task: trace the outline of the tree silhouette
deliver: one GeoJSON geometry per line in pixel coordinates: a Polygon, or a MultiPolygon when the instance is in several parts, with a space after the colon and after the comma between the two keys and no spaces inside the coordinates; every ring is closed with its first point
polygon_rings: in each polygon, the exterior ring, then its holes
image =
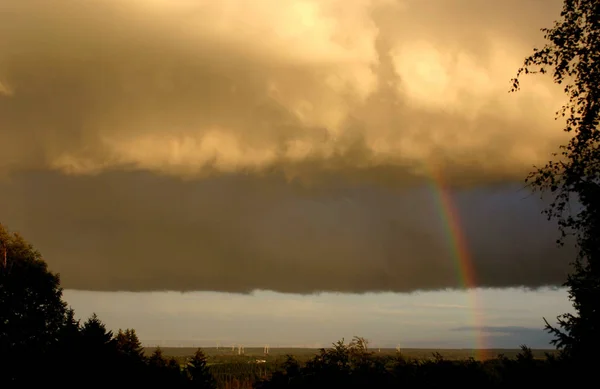
{"type": "Polygon", "coordinates": [[[118,370],[119,366],[119,362],[116,344],[112,331],[107,330],[105,325],[94,312],[80,327],[79,336],[79,343],[74,355],[64,360],[69,360],[74,357],[76,360],[73,366],[78,374],[70,374],[77,375],[84,379],[93,379],[97,385],[110,385],[118,376],[122,375],[118,370]],[[84,359],[81,358],[82,354],[86,356],[84,359]]]}
{"type": "Polygon", "coordinates": [[[67,350],[74,350],[80,346],[81,325],[79,320],[75,318],[75,311],[71,308],[67,308],[65,315],[65,322],[60,331],[58,335],[59,339],[59,348],[67,352],[71,352],[67,350]]]}
{"type": "Polygon", "coordinates": [[[182,370],[180,365],[174,357],[170,357],[168,360],[165,370],[166,370],[167,383],[171,383],[178,382],[182,383],[186,382],[187,377],[182,370]]]}
{"type": "Polygon", "coordinates": [[[124,331],[120,329],[117,334],[116,338],[117,348],[123,354],[134,360],[144,361],[143,348],[139,339],[134,329],[127,329],[124,331]]]}
{"type": "MultiPolygon", "coordinates": [[[[59,385],[64,388],[79,387],[93,381],[93,386],[106,387],[116,384],[135,387],[160,385],[173,388],[189,386],[191,382],[182,372],[178,362],[172,358],[167,362],[159,350],[148,360],[144,358],[142,346],[134,329],[120,330],[116,337],[108,330],[95,313],[82,324],[75,318],[75,314],[62,299],[62,291],[59,276],[49,271],[40,254],[18,234],[11,233],[0,223],[0,387],[30,387],[59,385]]],[[[207,366],[198,366],[209,374],[207,366]]]]}
{"type": "Polygon", "coordinates": [[[57,343],[51,352],[51,360],[48,370],[51,374],[51,378],[47,376],[45,381],[60,381],[65,386],[67,379],[64,375],[67,374],[73,381],[77,381],[77,377],[81,377],[85,373],[83,370],[84,363],[81,356],[85,351],[85,346],[82,342],[80,321],[75,318],[75,313],[73,309],[69,308],[66,313],[65,323],[59,334],[57,343]]]}
{"type": "Polygon", "coordinates": [[[195,388],[201,388],[208,389],[215,388],[216,384],[213,376],[208,369],[206,356],[200,347],[198,348],[192,358],[187,363],[186,370],[191,381],[191,386],[195,388]]]}
{"type": "Polygon", "coordinates": [[[72,324],[73,317],[62,298],[59,276],[49,271],[39,252],[37,251],[17,233],[11,233],[0,223],[0,355],[11,355],[2,367],[5,374],[3,378],[13,382],[32,378],[24,369],[24,361],[34,353],[43,359],[57,346],[66,324],[72,324]]]}
{"type": "Polygon", "coordinates": [[[164,357],[161,347],[157,347],[152,354],[148,359],[148,361],[149,365],[155,368],[159,369],[163,369],[167,367],[167,362],[164,357]]]}
{"type": "Polygon", "coordinates": [[[108,331],[105,326],[94,312],[91,317],[85,322],[81,328],[81,334],[84,339],[84,342],[91,347],[107,347],[116,346],[116,341],[113,337],[112,331],[108,331]]]}
{"type": "Polygon", "coordinates": [[[122,378],[120,380],[123,384],[132,385],[141,385],[145,382],[152,383],[153,375],[149,374],[147,360],[144,355],[141,343],[134,329],[127,329],[124,331],[120,329],[115,337],[116,347],[118,354],[118,369],[122,378]]]}
{"type": "Polygon", "coordinates": [[[534,53],[525,59],[523,67],[519,69],[513,83],[512,91],[519,90],[519,77],[524,74],[535,73],[551,73],[555,82],[562,85],[569,100],[557,114],[557,118],[566,118],[565,131],[573,135],[554,155],[554,159],[530,174],[527,179],[533,188],[553,195],[554,200],[545,212],[549,218],[558,220],[561,236],[557,243],[564,244],[566,236],[574,236],[577,247],[577,255],[573,263],[573,270],[564,285],[568,287],[570,298],[576,311],[575,315],[567,313],[558,317],[559,329],[546,322],[546,329],[555,336],[553,343],[567,356],[583,360],[597,351],[600,344],[600,262],[600,132],[598,128],[600,120],[600,2],[596,0],[564,0],[561,17],[552,28],[541,29],[547,42],[543,49],[534,49],[534,53]]]}

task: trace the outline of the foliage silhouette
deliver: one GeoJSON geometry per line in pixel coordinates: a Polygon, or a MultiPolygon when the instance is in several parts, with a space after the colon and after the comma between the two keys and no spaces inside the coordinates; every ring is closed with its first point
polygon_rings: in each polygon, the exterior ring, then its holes
{"type": "Polygon", "coordinates": [[[570,365],[552,358],[541,360],[534,359],[532,351],[524,346],[515,359],[510,359],[503,356],[488,361],[477,361],[472,358],[460,361],[444,359],[440,353],[433,353],[429,360],[409,360],[399,353],[394,356],[380,356],[359,345],[355,340],[346,345],[343,340],[332,345],[331,349],[321,349],[318,355],[302,365],[289,355],[280,369],[268,379],[256,384],[257,389],[302,388],[330,388],[334,387],[355,388],[396,388],[400,387],[421,388],[445,388],[457,384],[464,387],[507,388],[523,387],[527,385],[553,388],[576,382],[568,374],[570,365]]]}
{"type": "Polygon", "coordinates": [[[559,329],[546,322],[546,329],[556,337],[553,342],[563,353],[563,357],[572,357],[584,362],[599,349],[600,343],[600,263],[600,131],[598,127],[600,120],[600,2],[596,0],[564,0],[561,17],[552,28],[542,28],[547,44],[541,49],[534,49],[534,53],[525,59],[523,67],[519,69],[513,83],[512,91],[519,90],[519,79],[523,74],[538,73],[551,73],[555,82],[564,86],[564,91],[569,100],[557,114],[557,118],[566,118],[564,130],[572,135],[568,143],[560,147],[560,152],[553,154],[554,159],[530,174],[526,181],[536,190],[552,194],[555,199],[545,211],[548,218],[558,220],[561,236],[557,243],[564,244],[566,237],[571,236],[575,238],[578,253],[573,263],[574,269],[564,284],[568,289],[576,314],[565,313],[557,318],[559,329]]]}
{"type": "Polygon", "coordinates": [[[72,313],[67,309],[67,305],[62,299],[62,292],[59,276],[49,271],[40,254],[17,233],[11,233],[0,223],[0,355],[10,355],[2,366],[5,373],[1,379],[16,384],[28,379],[30,375],[27,368],[23,363],[33,352],[43,359],[56,347],[61,333],[72,318],[72,313]]]}
{"type": "Polygon", "coordinates": [[[207,358],[202,349],[198,348],[192,358],[188,362],[186,368],[186,372],[191,382],[191,386],[195,388],[202,388],[209,389],[216,388],[216,382],[207,365],[207,358]]]}
{"type": "Polygon", "coordinates": [[[124,354],[135,360],[144,361],[143,347],[134,329],[130,329],[122,330],[120,328],[116,336],[116,346],[119,351],[124,354]]]}

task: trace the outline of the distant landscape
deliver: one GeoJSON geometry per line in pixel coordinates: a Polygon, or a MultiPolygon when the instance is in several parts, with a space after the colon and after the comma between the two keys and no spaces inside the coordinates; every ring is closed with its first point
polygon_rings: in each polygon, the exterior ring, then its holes
{"type": "MultiPolygon", "coordinates": [[[[239,354],[238,349],[232,350],[232,347],[210,347],[208,348],[202,348],[210,363],[216,363],[230,361],[250,360],[259,359],[269,361],[274,361],[282,357],[290,355],[301,361],[307,360],[318,354],[320,349],[314,348],[270,348],[268,355],[265,355],[264,348],[260,347],[245,348],[243,354],[239,354]]],[[[438,353],[448,360],[464,360],[469,358],[473,358],[477,359],[478,351],[473,349],[445,349],[423,348],[403,348],[400,352],[404,357],[414,359],[423,359],[432,358],[434,353],[438,353]]],[[[161,347],[163,354],[168,357],[182,358],[191,357],[196,352],[197,348],[193,347],[161,347]]],[[[522,351],[519,349],[487,349],[484,353],[492,359],[502,354],[508,358],[514,358],[522,351]]],[[[532,349],[531,351],[536,359],[545,359],[546,353],[553,354],[557,353],[555,349],[532,349]]],[[[386,356],[390,356],[395,355],[399,352],[393,348],[374,348],[369,351],[386,356]]],[[[144,347],[144,353],[149,356],[155,351],[156,347],[144,347]]]]}
{"type": "MultiPolygon", "coordinates": [[[[335,352],[335,344],[326,350],[313,348],[271,348],[267,354],[264,348],[256,347],[241,349],[229,347],[211,347],[202,349],[206,359],[206,365],[218,388],[250,388],[255,386],[263,380],[268,380],[275,375],[286,375],[290,365],[309,366],[327,355],[332,356],[335,352]]],[[[381,361],[386,364],[411,363],[417,366],[429,363],[440,366],[446,363],[468,364],[475,363],[482,367],[484,362],[492,365],[507,363],[508,360],[523,360],[523,356],[527,354],[541,363],[549,356],[557,356],[556,350],[527,349],[523,355],[524,350],[518,349],[489,349],[485,350],[465,349],[442,349],[410,348],[398,350],[391,348],[376,348],[367,350],[371,353],[368,359],[372,361],[381,361]],[[487,358],[480,358],[483,354],[487,358]]],[[[190,347],[168,347],[162,348],[144,347],[144,353],[147,358],[152,358],[158,351],[165,359],[173,359],[184,368],[189,364],[198,349],[190,347]]]]}

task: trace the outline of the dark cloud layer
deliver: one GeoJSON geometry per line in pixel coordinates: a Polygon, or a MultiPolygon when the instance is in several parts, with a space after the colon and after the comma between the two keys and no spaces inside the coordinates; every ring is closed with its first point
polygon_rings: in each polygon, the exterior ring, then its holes
{"type": "Polygon", "coordinates": [[[550,22],[561,1],[474,1],[313,0],[284,2],[127,0],[79,1],[8,0],[0,2],[0,220],[30,238],[62,276],[66,288],[101,290],[204,290],[247,291],[261,288],[293,292],[439,289],[462,286],[441,213],[432,199],[431,178],[435,168],[457,192],[458,209],[474,263],[477,286],[553,285],[563,281],[570,253],[554,249],[555,227],[542,219],[539,202],[516,189],[533,163],[544,161],[563,138],[551,115],[561,103],[561,92],[548,81],[532,80],[523,93],[508,96],[509,79],[539,37],[538,29],[550,22]]]}
{"type": "MultiPolygon", "coordinates": [[[[0,186],[0,212],[5,222],[26,234],[44,254],[53,269],[60,272],[66,288],[98,290],[210,290],[243,292],[260,289],[302,293],[321,291],[363,292],[368,291],[409,291],[420,289],[460,288],[465,286],[453,253],[445,217],[435,200],[435,193],[428,188],[396,191],[365,187],[338,186],[316,193],[291,185],[281,178],[265,177],[226,176],[202,181],[186,181],[144,173],[107,173],[96,176],[78,177],[43,172],[23,174],[0,186]]],[[[477,286],[495,287],[556,285],[564,280],[568,261],[567,251],[554,248],[556,231],[539,213],[539,202],[514,188],[463,191],[455,194],[457,209],[464,221],[462,227],[472,259],[477,286]]]]}

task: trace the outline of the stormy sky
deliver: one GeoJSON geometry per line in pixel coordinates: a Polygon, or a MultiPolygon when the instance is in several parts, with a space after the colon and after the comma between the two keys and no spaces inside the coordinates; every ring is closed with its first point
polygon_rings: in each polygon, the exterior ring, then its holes
{"type": "Polygon", "coordinates": [[[3,223],[26,236],[42,253],[68,289],[99,291],[200,291],[249,292],[256,289],[295,293],[439,290],[464,287],[451,244],[447,216],[436,201],[439,188],[431,177],[442,176],[455,206],[475,277],[473,286],[495,287],[559,285],[564,279],[572,251],[555,247],[556,228],[539,213],[545,205],[525,188],[523,180],[534,164],[543,163],[565,138],[553,116],[565,99],[549,78],[525,78],[522,92],[509,95],[510,79],[534,46],[543,43],[540,28],[549,25],[560,11],[560,0],[511,0],[500,2],[477,0],[325,0],[256,1],[146,0],[61,1],[7,0],[0,2],[0,213],[3,223]]]}

